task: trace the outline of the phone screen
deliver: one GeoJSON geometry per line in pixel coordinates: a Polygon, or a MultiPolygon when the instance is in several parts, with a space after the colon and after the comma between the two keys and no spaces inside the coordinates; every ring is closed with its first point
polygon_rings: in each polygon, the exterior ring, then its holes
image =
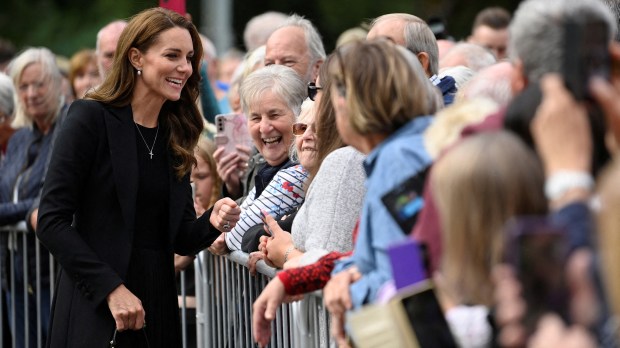
{"type": "Polygon", "coordinates": [[[401,301],[419,344],[422,347],[456,347],[456,344],[432,287],[427,287],[421,291],[401,299],[401,301]]]}

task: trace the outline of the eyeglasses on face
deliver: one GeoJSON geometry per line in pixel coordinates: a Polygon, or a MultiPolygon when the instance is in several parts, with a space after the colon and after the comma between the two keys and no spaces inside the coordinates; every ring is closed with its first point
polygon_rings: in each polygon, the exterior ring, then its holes
{"type": "Polygon", "coordinates": [[[293,132],[293,135],[297,136],[301,136],[305,133],[309,126],[313,133],[317,133],[316,132],[314,124],[310,125],[303,123],[294,123],[292,128],[293,132]]]}
{"type": "Polygon", "coordinates": [[[307,90],[308,96],[310,100],[314,101],[317,94],[319,89],[320,90],[323,89],[322,87],[318,86],[313,82],[309,82],[307,86],[307,90]]]}

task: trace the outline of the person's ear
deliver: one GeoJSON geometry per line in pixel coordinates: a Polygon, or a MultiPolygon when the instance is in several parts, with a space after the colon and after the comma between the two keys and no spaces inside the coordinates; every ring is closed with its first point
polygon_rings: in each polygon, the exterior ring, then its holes
{"type": "Polygon", "coordinates": [[[143,58],[142,53],[136,48],[134,47],[130,48],[130,49],[128,53],[128,57],[131,64],[132,64],[135,69],[140,70],[142,69],[143,62],[143,58]]]}
{"type": "Polygon", "coordinates": [[[430,63],[430,59],[428,53],[424,52],[421,52],[417,54],[416,55],[422,66],[425,72],[430,75],[429,73],[430,63]]]}

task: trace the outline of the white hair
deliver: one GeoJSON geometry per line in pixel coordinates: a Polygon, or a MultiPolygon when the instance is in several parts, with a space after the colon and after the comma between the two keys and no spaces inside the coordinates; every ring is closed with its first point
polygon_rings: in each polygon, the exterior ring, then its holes
{"type": "Polygon", "coordinates": [[[303,30],[311,60],[310,66],[320,60],[324,61],[326,57],[325,51],[321,37],[317,30],[311,22],[303,17],[296,14],[292,14],[282,23],[278,29],[286,27],[298,27],[303,30]]]}
{"type": "Polygon", "coordinates": [[[422,52],[428,53],[429,59],[429,69],[431,74],[438,74],[438,69],[439,51],[436,39],[432,31],[425,21],[418,17],[407,13],[390,13],[376,18],[371,22],[370,31],[377,23],[389,20],[396,20],[406,22],[403,35],[405,43],[405,47],[417,55],[422,52]]]}
{"type": "Polygon", "coordinates": [[[496,63],[496,58],[489,50],[479,45],[462,42],[457,44],[446,53],[440,64],[441,68],[455,66],[450,64],[450,62],[456,60],[460,62],[458,65],[463,65],[471,69],[476,72],[480,70],[496,63]]]}
{"type": "Polygon", "coordinates": [[[570,20],[581,21],[591,19],[598,19],[607,22],[610,38],[615,37],[617,25],[607,6],[599,0],[526,0],[520,4],[515,13],[509,28],[510,35],[509,46],[509,54],[511,58],[520,60],[523,65],[523,71],[530,83],[537,82],[544,74],[552,72],[560,72],[564,54],[576,54],[572,52],[563,52],[563,25],[570,20]]]}
{"type": "Polygon", "coordinates": [[[239,88],[242,109],[246,115],[250,115],[250,106],[254,103],[261,100],[265,92],[270,91],[285,102],[296,118],[299,114],[301,110],[301,105],[307,95],[307,91],[306,86],[297,73],[291,68],[280,65],[270,65],[257,70],[246,77],[242,82],[239,88]]]}
{"type": "Polygon", "coordinates": [[[449,67],[440,70],[439,77],[442,78],[446,76],[450,76],[455,80],[456,84],[457,90],[459,90],[477,73],[468,67],[460,65],[459,66],[449,67]]]}
{"type": "MultiPolygon", "coordinates": [[[[32,64],[40,64],[41,68],[41,81],[49,83],[48,94],[45,98],[50,101],[53,109],[50,113],[48,121],[53,122],[58,115],[63,103],[62,76],[56,62],[54,54],[48,49],[43,47],[37,48],[28,48],[20,54],[9,64],[8,69],[9,75],[13,81],[14,86],[19,89],[23,71],[32,64]]],[[[16,102],[15,118],[12,123],[12,128],[28,127],[32,127],[33,123],[31,115],[26,114],[25,107],[15,93],[16,102]]]]}
{"type": "Polygon", "coordinates": [[[102,36],[108,32],[120,34],[124,29],[127,25],[127,21],[123,20],[116,20],[112,22],[111,22],[99,30],[97,34],[96,41],[96,52],[99,53],[100,47],[100,41],[102,36]]]}
{"type": "Polygon", "coordinates": [[[15,92],[12,80],[9,76],[1,72],[0,73],[0,111],[9,117],[9,119],[12,119],[14,112],[14,98],[15,92]]]}
{"type": "Polygon", "coordinates": [[[244,30],[243,36],[246,49],[249,52],[254,50],[260,46],[265,45],[270,35],[277,29],[287,20],[288,16],[282,13],[273,11],[269,11],[251,18],[247,23],[244,30]]]}
{"type": "Polygon", "coordinates": [[[211,40],[206,36],[200,33],[199,32],[199,37],[200,37],[203,48],[203,54],[205,58],[212,59],[217,59],[217,51],[215,46],[211,40]]]}
{"type": "Polygon", "coordinates": [[[514,68],[510,62],[504,61],[483,69],[461,88],[458,89],[456,100],[466,100],[478,98],[488,98],[496,102],[499,106],[504,106],[510,103],[513,98],[513,93],[511,85],[511,73],[514,68]]]}

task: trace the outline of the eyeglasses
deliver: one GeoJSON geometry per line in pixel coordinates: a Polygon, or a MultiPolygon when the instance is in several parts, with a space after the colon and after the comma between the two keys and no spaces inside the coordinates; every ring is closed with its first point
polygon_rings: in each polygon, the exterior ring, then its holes
{"type": "Polygon", "coordinates": [[[318,92],[318,90],[322,90],[323,88],[319,86],[315,86],[317,85],[313,82],[309,82],[311,83],[308,83],[307,88],[308,98],[313,101],[314,101],[316,96],[318,92]]]}
{"type": "Polygon", "coordinates": [[[311,131],[316,134],[316,130],[314,124],[309,125],[304,123],[294,123],[292,127],[292,129],[293,135],[297,136],[301,136],[305,133],[308,128],[309,126],[311,130],[311,131]]]}

